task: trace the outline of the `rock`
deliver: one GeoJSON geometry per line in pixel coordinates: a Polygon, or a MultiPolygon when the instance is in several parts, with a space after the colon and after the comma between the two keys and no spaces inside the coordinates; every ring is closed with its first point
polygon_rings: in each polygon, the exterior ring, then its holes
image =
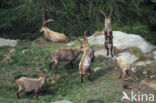
{"type": "Polygon", "coordinates": [[[153,51],[154,57],[155,61],[156,59],[156,51],[153,51]]]}
{"type": "Polygon", "coordinates": [[[17,45],[17,41],[15,40],[6,39],[0,38],[0,47],[5,46],[9,46],[13,47],[17,45]]]}
{"type": "Polygon", "coordinates": [[[21,53],[24,54],[32,54],[32,51],[28,49],[25,49],[24,51],[23,49],[21,53]]]}
{"type": "Polygon", "coordinates": [[[93,69],[94,72],[98,71],[102,69],[101,67],[97,67],[93,69]]]}
{"type": "Polygon", "coordinates": [[[150,60],[146,60],[144,63],[147,65],[151,64],[153,62],[150,60]]]}
{"type": "Polygon", "coordinates": [[[105,42],[103,33],[101,33],[101,35],[94,36],[94,35],[87,38],[90,45],[91,44],[99,44],[104,45],[104,40],[105,42]]]}
{"type": "Polygon", "coordinates": [[[62,100],[60,101],[50,102],[53,103],[73,103],[70,101],[66,100],[62,100]]]}
{"type": "Polygon", "coordinates": [[[138,62],[135,64],[138,66],[146,66],[146,64],[142,61],[138,62]]]}
{"type": "Polygon", "coordinates": [[[123,52],[118,55],[122,56],[125,61],[127,61],[128,64],[132,64],[138,59],[135,55],[131,54],[128,52],[123,52]]]}
{"type": "Polygon", "coordinates": [[[152,78],[156,77],[156,75],[152,75],[148,77],[150,77],[150,79],[154,79],[152,78]]]}
{"type": "Polygon", "coordinates": [[[143,72],[144,75],[147,75],[147,71],[145,69],[143,72]]]}
{"type": "Polygon", "coordinates": [[[71,42],[69,43],[65,44],[68,46],[72,46],[75,42],[71,42]]]}
{"type": "Polygon", "coordinates": [[[151,64],[153,62],[151,60],[148,60],[144,61],[140,61],[136,63],[135,64],[135,65],[140,66],[145,66],[151,64]]]}
{"type": "Polygon", "coordinates": [[[99,56],[106,56],[107,52],[105,49],[101,49],[103,50],[99,50],[94,53],[94,54],[96,57],[99,56]]]}
{"type": "Polygon", "coordinates": [[[132,66],[131,69],[132,72],[136,72],[137,71],[137,67],[132,66]]]}
{"type": "MultiPolygon", "coordinates": [[[[124,50],[131,47],[136,47],[140,49],[143,53],[148,53],[152,51],[152,50],[156,48],[156,46],[155,46],[151,44],[140,36],[138,35],[132,34],[128,34],[123,32],[117,31],[113,31],[113,41],[114,47],[116,47],[118,49],[124,50]]],[[[98,36],[91,35],[93,36],[88,37],[88,40],[90,44],[100,44],[104,45],[104,40],[105,42],[103,32],[101,32],[101,35],[96,35],[98,36]]]]}

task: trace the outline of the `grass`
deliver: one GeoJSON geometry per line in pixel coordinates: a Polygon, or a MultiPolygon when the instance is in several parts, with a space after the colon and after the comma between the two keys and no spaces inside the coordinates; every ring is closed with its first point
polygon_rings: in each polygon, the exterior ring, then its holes
{"type": "Polygon", "coordinates": [[[132,48],[129,48],[130,53],[135,54],[138,58],[138,60],[143,61],[147,59],[145,55],[143,54],[139,48],[135,47],[130,47],[132,48]]]}
{"type": "Polygon", "coordinates": [[[154,60],[154,54],[152,53],[148,53],[146,56],[146,58],[150,60],[154,60]]]}
{"type": "MultiPolygon", "coordinates": [[[[114,69],[118,66],[112,59],[108,58],[100,57],[96,57],[94,61],[91,66],[91,81],[87,81],[86,75],[83,84],[80,83],[80,77],[78,69],[78,66],[81,56],[78,57],[74,63],[74,68],[72,69],[65,63],[61,62],[57,69],[59,73],[55,74],[53,68],[50,72],[48,64],[51,59],[47,57],[55,50],[62,47],[68,47],[62,43],[50,43],[45,41],[41,38],[31,42],[23,42],[15,48],[16,50],[15,54],[11,56],[11,58],[4,63],[0,63],[0,103],[49,103],[53,101],[62,100],[69,100],[75,103],[109,103],[120,102],[121,97],[123,89],[122,84],[124,83],[122,79],[118,79],[119,73],[114,69]],[[49,77],[46,81],[43,87],[40,91],[39,98],[37,99],[34,98],[34,93],[26,93],[24,92],[20,94],[21,99],[16,99],[15,94],[18,88],[15,82],[16,79],[22,76],[31,77],[38,77],[39,75],[37,71],[41,71],[43,70],[49,71],[48,72],[49,77]],[[102,69],[96,72],[92,71],[96,67],[102,67],[102,69]],[[27,50],[27,52],[22,53],[23,50],[27,50]]],[[[9,47],[1,48],[0,54],[6,55],[11,48],[9,47]]],[[[144,90],[144,92],[154,92],[150,89],[148,90],[144,90]]],[[[72,47],[75,47],[79,45],[79,43],[75,43],[72,47]]],[[[133,89],[138,91],[138,85],[133,89]]],[[[130,90],[124,90],[129,93],[130,93],[130,90]]],[[[93,47],[95,50],[100,48],[101,47],[96,48],[93,47]]],[[[53,67],[54,68],[54,64],[53,67]]]]}

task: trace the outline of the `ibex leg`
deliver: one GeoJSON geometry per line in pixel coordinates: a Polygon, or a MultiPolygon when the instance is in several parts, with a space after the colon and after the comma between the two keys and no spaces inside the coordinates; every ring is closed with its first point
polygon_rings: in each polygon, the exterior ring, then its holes
{"type": "Polygon", "coordinates": [[[107,57],[109,55],[109,51],[108,44],[109,43],[105,42],[105,48],[107,51],[107,57]]]}
{"type": "Polygon", "coordinates": [[[39,89],[35,89],[35,98],[38,98],[38,95],[39,89]]]}
{"type": "Polygon", "coordinates": [[[55,73],[57,73],[57,68],[59,63],[58,60],[55,64],[55,73]]]}
{"type": "Polygon", "coordinates": [[[20,86],[18,90],[16,93],[16,98],[19,99],[20,98],[19,95],[23,90],[20,86]]]}
{"type": "Polygon", "coordinates": [[[120,75],[119,79],[123,78],[122,77],[122,72],[121,68],[119,69],[120,75]]]}
{"type": "Polygon", "coordinates": [[[83,76],[85,75],[81,74],[81,83],[83,83],[83,76]]]}
{"type": "Polygon", "coordinates": [[[111,43],[111,55],[113,58],[113,43],[111,43]]]}

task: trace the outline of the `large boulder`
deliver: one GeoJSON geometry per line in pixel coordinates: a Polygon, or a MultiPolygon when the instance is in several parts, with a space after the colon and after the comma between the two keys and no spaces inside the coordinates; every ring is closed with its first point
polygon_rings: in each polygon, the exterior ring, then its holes
{"type": "Polygon", "coordinates": [[[155,61],[156,59],[156,51],[153,51],[154,57],[155,61]]]}
{"type": "Polygon", "coordinates": [[[132,64],[138,59],[135,55],[128,52],[123,52],[119,54],[123,59],[123,60],[127,61],[128,64],[132,64]]]}
{"type": "MultiPolygon", "coordinates": [[[[131,47],[136,47],[140,49],[143,53],[148,53],[152,51],[152,50],[156,48],[156,46],[155,46],[151,44],[140,36],[138,35],[132,34],[128,34],[123,32],[117,31],[113,31],[113,41],[114,45],[113,43],[114,47],[116,47],[118,49],[124,50],[131,47]]],[[[89,37],[88,38],[89,43],[94,45],[95,44],[100,44],[104,45],[104,33],[102,32],[100,33],[97,36],[93,35],[89,37]]]]}
{"type": "Polygon", "coordinates": [[[94,54],[96,57],[99,56],[106,56],[107,52],[107,50],[105,49],[101,49],[103,50],[99,50],[94,53],[94,54]]]}
{"type": "MultiPolygon", "coordinates": [[[[137,57],[133,54],[132,54],[127,51],[126,51],[124,52],[123,52],[119,54],[123,59],[123,60],[127,61],[128,64],[132,64],[139,58],[137,57]]],[[[95,56],[101,56],[108,57],[106,55],[107,51],[104,49],[100,50],[99,50],[94,53],[95,56]]]]}
{"type": "Polygon", "coordinates": [[[17,45],[17,41],[16,40],[12,40],[8,39],[0,38],[0,47],[5,46],[9,46],[13,47],[17,45]]]}

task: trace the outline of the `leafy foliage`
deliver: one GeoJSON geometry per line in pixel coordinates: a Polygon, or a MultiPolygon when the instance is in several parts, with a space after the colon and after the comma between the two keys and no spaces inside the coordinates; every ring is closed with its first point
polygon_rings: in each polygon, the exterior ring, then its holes
{"type": "Polygon", "coordinates": [[[156,2],[153,0],[97,0],[60,0],[51,0],[53,1],[45,0],[18,0],[14,1],[10,0],[1,0],[0,3],[0,36],[7,38],[17,38],[19,39],[32,40],[42,35],[38,32],[41,27],[41,10],[42,12],[41,6],[44,2],[46,5],[46,14],[47,18],[53,18],[55,22],[49,23],[49,29],[56,31],[64,33],[69,36],[82,36],[84,31],[89,31],[88,36],[98,30],[103,30],[104,26],[104,18],[99,12],[100,9],[107,13],[113,8],[112,23],[114,30],[121,30],[125,32],[138,34],[142,36],[152,43],[156,44],[156,39],[155,41],[156,36],[155,34],[156,32],[154,28],[156,27],[156,12],[155,14],[156,6],[156,2]]]}

